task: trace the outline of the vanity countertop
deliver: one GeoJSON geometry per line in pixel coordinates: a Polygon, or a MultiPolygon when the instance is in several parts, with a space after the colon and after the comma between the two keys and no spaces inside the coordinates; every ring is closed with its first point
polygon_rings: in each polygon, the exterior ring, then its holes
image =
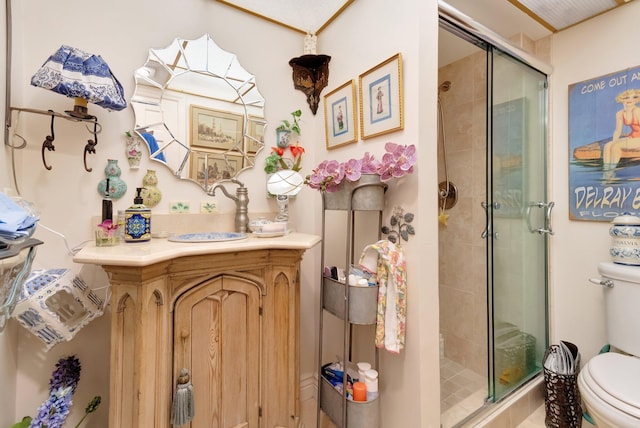
{"type": "Polygon", "coordinates": [[[246,239],[218,242],[200,242],[194,243],[172,242],[165,239],[158,239],[154,238],[149,241],[140,243],[121,243],[117,246],[105,247],[96,247],[94,243],[90,243],[74,256],[73,261],[77,263],[101,265],[141,267],[179,257],[208,254],[270,249],[309,249],[320,242],[320,237],[315,235],[300,233],[291,233],[285,236],[270,238],[257,237],[250,234],[246,239]]]}

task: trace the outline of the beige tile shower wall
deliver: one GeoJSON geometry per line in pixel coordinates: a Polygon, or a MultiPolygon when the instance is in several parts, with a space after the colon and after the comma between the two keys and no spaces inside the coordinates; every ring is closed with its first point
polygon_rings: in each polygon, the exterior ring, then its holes
{"type": "MultiPolygon", "coordinates": [[[[443,109],[448,179],[458,187],[458,204],[448,211],[449,217],[448,226],[439,225],[440,280],[440,331],[444,338],[445,356],[480,374],[486,374],[487,360],[487,325],[486,264],[485,241],[480,236],[485,227],[486,217],[481,204],[485,199],[486,151],[486,53],[480,50],[474,54],[441,68],[439,72],[439,82],[451,81],[450,91],[439,93],[443,109]]],[[[550,58],[550,38],[533,41],[522,34],[512,37],[511,42],[544,61],[550,58]]],[[[445,172],[442,139],[438,143],[438,170],[440,183],[445,180],[445,172]]]]}
{"type": "MultiPolygon", "coordinates": [[[[449,217],[447,226],[440,225],[439,243],[440,255],[440,330],[444,338],[445,356],[480,374],[486,374],[487,361],[486,308],[486,267],[485,244],[481,236],[485,226],[486,217],[480,202],[485,201],[485,151],[486,85],[485,52],[479,52],[440,69],[440,83],[449,80],[451,84],[450,91],[440,93],[441,104],[443,109],[447,168],[448,179],[456,185],[458,192],[458,203],[448,211],[449,217]]],[[[446,181],[442,140],[439,141],[439,178],[440,182],[446,181]]]]}

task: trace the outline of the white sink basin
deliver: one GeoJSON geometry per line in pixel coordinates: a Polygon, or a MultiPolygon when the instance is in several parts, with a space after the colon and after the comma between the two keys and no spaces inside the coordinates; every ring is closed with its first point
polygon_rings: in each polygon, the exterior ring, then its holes
{"type": "Polygon", "coordinates": [[[247,233],[225,232],[200,232],[198,233],[190,233],[178,235],[170,235],[168,239],[169,241],[190,243],[199,242],[218,242],[236,240],[247,238],[247,233]]]}

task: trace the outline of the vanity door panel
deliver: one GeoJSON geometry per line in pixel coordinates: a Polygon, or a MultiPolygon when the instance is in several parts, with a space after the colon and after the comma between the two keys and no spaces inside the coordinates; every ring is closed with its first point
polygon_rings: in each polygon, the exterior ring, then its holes
{"type": "Polygon", "coordinates": [[[174,310],[174,365],[173,369],[174,385],[182,367],[189,369],[194,390],[195,416],[191,424],[191,428],[223,428],[242,427],[251,428],[259,426],[260,390],[260,290],[255,282],[228,275],[221,275],[192,288],[177,299],[174,310]]]}

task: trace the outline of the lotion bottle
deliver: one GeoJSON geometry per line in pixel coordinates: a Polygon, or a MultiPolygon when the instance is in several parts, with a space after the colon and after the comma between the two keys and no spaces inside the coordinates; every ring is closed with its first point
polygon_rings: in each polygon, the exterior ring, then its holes
{"type": "Polygon", "coordinates": [[[149,241],[151,238],[151,210],[143,204],[143,199],[141,195],[142,188],[136,188],[137,195],[134,199],[134,203],[132,206],[125,210],[125,225],[124,238],[125,242],[140,242],[149,241]]]}

